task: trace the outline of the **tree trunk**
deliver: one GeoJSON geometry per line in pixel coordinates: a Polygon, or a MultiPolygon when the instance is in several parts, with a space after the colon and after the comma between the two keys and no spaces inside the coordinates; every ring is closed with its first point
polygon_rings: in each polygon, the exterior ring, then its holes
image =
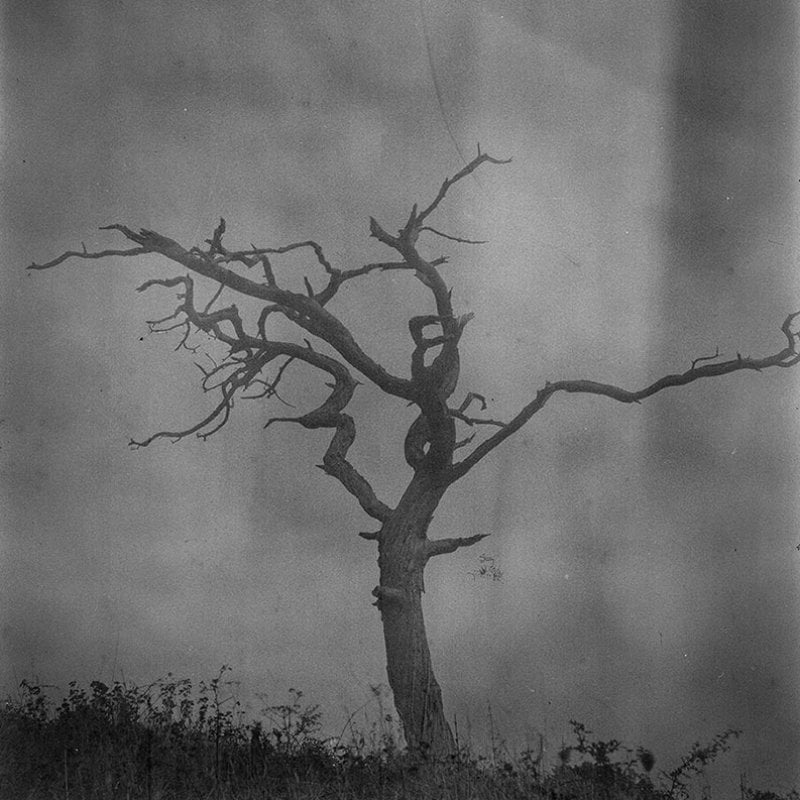
{"type": "Polygon", "coordinates": [[[424,590],[423,573],[428,556],[426,533],[434,512],[446,488],[436,484],[431,478],[417,473],[390,519],[383,525],[379,538],[380,585],[373,591],[382,619],[387,659],[388,679],[409,749],[425,756],[437,757],[453,755],[456,750],[455,741],[444,714],[440,687],[434,676],[422,611],[421,594],[424,590]]]}

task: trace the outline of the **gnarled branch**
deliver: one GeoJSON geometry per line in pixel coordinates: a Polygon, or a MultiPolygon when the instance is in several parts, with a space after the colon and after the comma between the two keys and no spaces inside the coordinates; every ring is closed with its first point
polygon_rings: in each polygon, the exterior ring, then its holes
{"type": "Polygon", "coordinates": [[[334,378],[331,394],[321,405],[312,411],[297,417],[273,417],[265,424],[265,428],[277,422],[294,422],[308,429],[333,428],[335,432],[323,458],[323,463],[319,466],[325,473],[334,477],[354,496],[366,513],[382,522],[386,521],[391,513],[391,508],[378,499],[371,485],[347,460],[347,453],[356,438],[355,423],[351,416],[342,411],[350,400],[357,384],[344,365],[325,355],[308,348],[302,348],[297,345],[282,344],[286,353],[326,371],[334,378]]]}
{"type": "Polygon", "coordinates": [[[489,536],[489,534],[479,534],[468,537],[460,537],[429,540],[425,542],[425,558],[427,559],[439,555],[451,553],[460,548],[471,546],[489,536]]]}
{"type": "Polygon", "coordinates": [[[542,409],[549,399],[557,392],[592,394],[604,396],[622,403],[637,403],[667,388],[686,385],[702,378],[716,377],[743,370],[761,371],[771,367],[788,368],[800,363],[800,354],[797,350],[799,333],[792,330],[792,323],[800,315],[800,311],[788,315],[780,327],[787,340],[787,346],[775,354],[761,358],[738,357],[723,362],[698,364],[707,358],[694,359],[691,369],[679,374],[670,374],[639,390],[630,391],[614,385],[587,380],[565,380],[547,383],[517,415],[489,438],[476,447],[470,454],[449,469],[448,482],[454,482],[464,475],[492,450],[518,430],[535,414],[542,409]]]}
{"type": "Polygon", "coordinates": [[[435,210],[446,195],[452,185],[466,177],[473,172],[484,163],[489,163],[499,165],[511,163],[511,159],[498,159],[481,152],[479,145],[478,150],[478,155],[468,164],[452,177],[445,180],[435,198],[428,207],[414,217],[415,224],[421,226],[422,222],[435,210]]]}
{"type": "Polygon", "coordinates": [[[453,317],[449,293],[434,263],[429,262],[422,258],[416,248],[416,241],[424,228],[440,235],[444,235],[422,223],[436,209],[452,186],[473,172],[484,163],[507,164],[510,160],[497,159],[481,152],[479,147],[477,156],[468,164],[452,177],[445,180],[435,198],[422,212],[418,212],[416,203],[412,208],[408,220],[397,236],[390,235],[377,221],[374,217],[370,217],[370,235],[400,253],[409,267],[414,269],[419,278],[433,293],[437,307],[437,314],[443,318],[453,317]]]}
{"type": "MultiPolygon", "coordinates": [[[[141,247],[126,251],[105,251],[96,254],[71,251],[44,265],[31,264],[28,269],[42,269],[55,266],[70,257],[99,258],[105,254],[131,256],[147,253],[158,253],[194,272],[210,279],[236,292],[275,305],[275,310],[279,310],[299,326],[330,344],[347,362],[388,394],[409,400],[413,399],[413,386],[410,381],[392,375],[381,365],[368,356],[354,339],[347,327],[312,297],[282,289],[272,283],[258,283],[224,266],[218,254],[195,249],[187,250],[174,240],[151,230],[141,229],[137,232],[121,224],[114,224],[101,228],[105,230],[117,230],[141,247]]],[[[313,248],[314,243],[304,242],[289,247],[309,246],[313,248]]]]}
{"type": "Polygon", "coordinates": [[[121,250],[109,249],[96,252],[76,251],[67,251],[51,261],[40,264],[33,262],[26,268],[30,270],[45,270],[56,266],[70,258],[95,259],[99,259],[116,256],[136,256],[144,254],[150,251],[142,247],[121,250]]]}

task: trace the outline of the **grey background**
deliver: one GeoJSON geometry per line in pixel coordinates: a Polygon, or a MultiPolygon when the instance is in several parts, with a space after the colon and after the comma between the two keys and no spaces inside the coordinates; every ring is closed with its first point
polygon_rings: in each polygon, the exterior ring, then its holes
{"type": "MultiPolygon", "coordinates": [[[[430,238],[426,253],[451,256],[443,270],[460,312],[476,312],[463,338],[462,388],[492,397],[491,415],[507,418],[547,380],[584,376],[636,389],[709,353],[763,355],[783,347],[779,324],[800,302],[797,262],[796,21],[791,5],[726,2],[393,2],[7,2],[3,5],[2,298],[2,684],[10,693],[24,676],[63,687],[69,679],[150,681],[168,672],[200,679],[231,663],[246,704],[260,691],[279,702],[292,685],[323,706],[332,733],[355,708],[378,713],[369,686],[385,682],[380,624],[369,593],[376,581],[375,548],[355,535],[371,525],[351,498],[315,467],[328,435],[262,424],[282,407],[240,402],[230,426],[206,444],[191,440],[130,452],[127,439],[191,424],[207,407],[191,357],[171,351],[178,339],[148,336],[144,320],[168,314],[176,303],[168,290],[133,291],[145,278],[180,273],[155,259],[68,263],[48,273],[25,273],[23,267],[81,245],[96,250],[124,243],[96,227],[115,222],[154,228],[189,246],[209,237],[220,215],[227,216],[230,244],[276,245],[314,237],[339,266],[355,266],[390,255],[367,235],[370,213],[392,230],[475,152],[475,144],[514,163],[460,183],[433,223],[442,230],[491,242],[474,248],[430,238]]],[[[671,391],[633,408],[592,397],[556,397],[525,429],[451,491],[434,520],[432,536],[493,533],[482,545],[431,564],[426,604],[433,653],[449,711],[477,747],[486,744],[489,715],[512,749],[544,740],[553,759],[574,717],[598,734],[653,748],[660,768],[672,767],[693,742],[734,726],[746,734],[709,774],[717,787],[734,788],[743,769],[755,785],[786,789],[800,779],[797,502],[798,372],[738,375],[671,391]],[[481,552],[494,558],[504,580],[475,579],[481,552]]],[[[388,273],[345,288],[334,309],[374,355],[404,374],[410,357],[407,316],[429,312],[429,297],[410,275],[388,273]]],[[[391,503],[408,477],[399,448],[413,412],[364,386],[352,404],[361,424],[352,459],[391,503]]],[[[277,264],[284,285],[300,290],[313,265],[292,257],[277,264]]],[[[314,376],[300,372],[285,387],[293,403],[318,394],[314,376]]]]}

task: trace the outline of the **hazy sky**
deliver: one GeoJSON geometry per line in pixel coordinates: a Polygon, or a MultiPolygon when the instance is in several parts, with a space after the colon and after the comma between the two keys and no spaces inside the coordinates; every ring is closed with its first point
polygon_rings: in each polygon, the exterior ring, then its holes
{"type": "MultiPolygon", "coordinates": [[[[332,729],[371,697],[369,686],[386,682],[380,622],[369,595],[377,580],[375,547],[356,536],[373,525],[340,486],[315,468],[330,434],[262,424],[282,407],[241,402],[230,425],[214,438],[128,450],[127,440],[193,423],[213,401],[199,392],[196,368],[173,336],[148,336],[145,320],[168,315],[176,301],[166,288],[135,293],[141,281],[182,272],[159,259],[72,262],[42,274],[23,268],[68,249],[122,247],[121,237],[96,229],[111,222],[153,228],[191,247],[209,237],[220,215],[227,217],[229,244],[275,246],[314,237],[337,265],[352,268],[390,254],[367,235],[369,214],[391,230],[481,146],[514,164],[485,170],[455,188],[434,225],[490,244],[474,248],[430,238],[426,253],[451,257],[443,271],[459,311],[476,313],[463,338],[461,388],[492,397],[491,416],[508,417],[547,380],[584,376],[636,389],[702,355],[765,355],[783,347],[779,324],[798,307],[796,24],[787,4],[546,0],[134,3],[6,1],[2,25],[3,257],[0,471],[3,505],[2,687],[11,692],[23,676],[62,686],[70,679],[150,681],[169,672],[202,680],[230,663],[245,700],[260,690],[279,703],[293,685],[322,706],[332,729]]],[[[430,564],[426,608],[433,655],[449,712],[481,743],[490,703],[495,725],[514,748],[543,735],[553,758],[574,717],[602,736],[653,748],[660,768],[670,769],[693,742],[734,726],[745,735],[713,774],[718,786],[736,786],[741,769],[760,787],[800,783],[798,444],[799,370],[734,376],[665,393],[635,408],[581,395],[557,397],[528,426],[450,492],[436,515],[431,536],[493,534],[479,546],[430,564]],[[482,552],[495,559],[502,581],[474,578],[482,552]]],[[[432,309],[424,288],[408,274],[386,273],[346,287],[332,307],[373,354],[405,375],[411,348],[405,320],[432,309]]],[[[401,437],[414,412],[363,386],[352,404],[360,428],[352,459],[392,503],[408,478],[401,437]]],[[[320,279],[307,259],[275,262],[285,286],[302,290],[302,275],[320,279]]],[[[285,393],[299,407],[317,384],[300,370],[285,393]]]]}

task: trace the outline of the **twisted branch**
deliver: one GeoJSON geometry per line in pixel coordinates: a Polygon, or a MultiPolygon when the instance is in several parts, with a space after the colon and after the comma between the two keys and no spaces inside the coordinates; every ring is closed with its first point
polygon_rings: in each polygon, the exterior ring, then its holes
{"type": "Polygon", "coordinates": [[[336,478],[356,499],[367,514],[384,523],[391,515],[391,509],[378,499],[370,484],[347,460],[346,455],[356,436],[355,423],[351,416],[343,412],[344,407],[349,403],[357,383],[352,377],[346,367],[333,359],[309,349],[293,345],[299,350],[293,356],[327,371],[334,379],[332,391],[328,398],[316,409],[298,417],[275,417],[268,420],[264,429],[277,422],[294,422],[308,429],[333,428],[335,432],[319,467],[323,472],[336,478]]]}
{"type": "MultiPolygon", "coordinates": [[[[225,267],[222,261],[226,256],[217,252],[222,247],[219,241],[212,246],[213,253],[196,249],[186,250],[176,241],[156,232],[145,229],[134,231],[120,223],[102,227],[105,230],[117,230],[140,246],[127,251],[105,251],[101,253],[69,252],[44,265],[31,264],[28,269],[42,269],[54,266],[70,257],[83,258],[98,258],[106,254],[133,256],[145,253],[158,253],[194,272],[210,279],[236,292],[274,305],[274,309],[283,313],[299,326],[330,344],[347,362],[388,394],[410,400],[413,396],[413,386],[410,381],[394,376],[366,354],[343,323],[325,309],[316,298],[282,289],[274,283],[258,283],[225,267]]],[[[314,246],[304,242],[296,246],[314,246]]],[[[258,256],[254,256],[253,264],[258,263],[258,256]]]]}
{"type": "Polygon", "coordinates": [[[800,354],[797,350],[798,332],[792,330],[792,323],[800,315],[800,311],[788,315],[780,327],[787,340],[787,346],[775,354],[758,359],[740,356],[723,362],[698,364],[713,357],[702,357],[693,361],[690,369],[682,373],[666,375],[643,389],[631,391],[613,385],[587,380],[566,380],[546,383],[542,389],[538,390],[534,399],[521,410],[514,418],[477,447],[461,461],[451,466],[447,480],[452,483],[462,477],[492,450],[522,427],[533,415],[540,411],[551,397],[558,392],[594,394],[607,397],[622,403],[637,403],[667,388],[683,386],[703,378],[716,377],[744,370],[761,371],[771,367],[788,368],[800,363],[800,354]]]}

